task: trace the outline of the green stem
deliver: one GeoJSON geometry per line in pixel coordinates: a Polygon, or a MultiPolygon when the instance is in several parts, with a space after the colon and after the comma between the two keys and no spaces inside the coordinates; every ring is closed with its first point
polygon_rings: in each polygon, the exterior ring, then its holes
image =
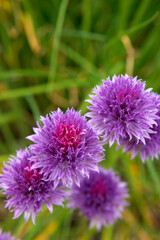
{"type": "Polygon", "coordinates": [[[154,186],[156,190],[159,197],[160,197],[160,180],[158,175],[157,170],[156,170],[152,160],[150,159],[149,158],[146,162],[147,167],[149,171],[151,177],[154,183],[154,186]]]}
{"type": "Polygon", "coordinates": [[[34,96],[30,95],[31,96],[26,96],[26,101],[28,102],[28,106],[29,105],[34,117],[35,121],[39,120],[40,115],[40,111],[37,103],[35,99],[34,100],[34,96]]]}

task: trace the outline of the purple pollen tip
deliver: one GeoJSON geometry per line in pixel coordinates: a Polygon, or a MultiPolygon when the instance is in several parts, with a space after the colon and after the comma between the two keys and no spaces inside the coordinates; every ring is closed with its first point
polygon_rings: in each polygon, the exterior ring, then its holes
{"type": "MultiPolygon", "coordinates": [[[[24,172],[22,174],[27,183],[31,185],[34,183],[36,184],[37,181],[38,183],[41,179],[42,177],[42,173],[41,175],[38,169],[32,169],[30,165],[30,167],[28,166],[24,168],[24,172]]],[[[30,190],[31,192],[31,189],[30,190]]]]}
{"type": "Polygon", "coordinates": [[[79,126],[74,126],[74,124],[69,124],[59,123],[55,132],[55,136],[53,136],[54,140],[57,140],[58,142],[59,148],[60,146],[61,151],[67,151],[68,147],[73,148],[75,150],[76,150],[78,146],[82,143],[82,136],[86,133],[85,129],[80,131],[79,126]]]}
{"type": "Polygon", "coordinates": [[[92,187],[91,190],[91,195],[92,193],[94,197],[98,196],[96,197],[101,196],[102,197],[106,195],[107,191],[107,187],[101,178],[99,178],[92,187]]]}

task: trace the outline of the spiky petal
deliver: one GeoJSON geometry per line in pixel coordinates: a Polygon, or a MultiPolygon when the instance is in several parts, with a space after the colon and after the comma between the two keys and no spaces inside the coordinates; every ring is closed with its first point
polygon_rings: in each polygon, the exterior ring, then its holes
{"type": "Polygon", "coordinates": [[[119,145],[118,144],[117,148],[123,147],[123,152],[130,152],[132,155],[132,159],[139,153],[142,160],[144,163],[150,156],[153,161],[154,157],[158,159],[160,152],[160,97],[158,94],[152,93],[153,97],[155,98],[154,102],[156,102],[156,105],[158,109],[157,115],[159,118],[159,119],[156,120],[156,122],[151,129],[154,132],[150,134],[149,135],[149,139],[146,139],[145,144],[141,141],[137,142],[135,138],[132,138],[131,140],[128,138],[123,138],[121,139],[119,145]]]}

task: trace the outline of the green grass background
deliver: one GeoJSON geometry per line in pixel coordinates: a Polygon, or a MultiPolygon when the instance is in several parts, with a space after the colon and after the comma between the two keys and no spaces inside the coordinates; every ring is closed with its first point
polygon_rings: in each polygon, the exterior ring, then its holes
{"type": "MultiPolygon", "coordinates": [[[[29,145],[30,143],[25,137],[32,134],[32,129],[41,115],[46,115],[50,110],[54,111],[59,107],[63,110],[73,107],[78,110],[82,110],[83,115],[87,110],[87,105],[85,101],[94,86],[101,83],[101,79],[117,74],[129,74],[143,79],[146,83],[147,88],[152,87],[155,92],[160,92],[160,0],[80,0],[50,0],[46,1],[34,0],[0,0],[0,166],[7,161],[10,154],[15,154],[15,150],[29,145]]],[[[130,205],[123,214],[123,219],[118,221],[114,225],[107,228],[103,228],[101,232],[96,232],[96,229],[88,230],[88,223],[83,216],[79,216],[77,212],[70,213],[70,210],[56,207],[51,215],[45,207],[36,219],[36,227],[29,221],[26,225],[22,217],[16,220],[12,220],[13,214],[4,208],[4,196],[0,195],[0,226],[5,231],[11,231],[13,235],[25,240],[111,240],[124,240],[122,239],[145,240],[160,239],[160,164],[158,160],[150,161],[149,159],[144,165],[138,157],[131,161],[130,156],[120,150],[115,152],[116,146],[110,148],[106,147],[106,160],[101,164],[106,168],[112,167],[119,174],[123,180],[127,181],[130,195],[129,201],[130,205]]]]}

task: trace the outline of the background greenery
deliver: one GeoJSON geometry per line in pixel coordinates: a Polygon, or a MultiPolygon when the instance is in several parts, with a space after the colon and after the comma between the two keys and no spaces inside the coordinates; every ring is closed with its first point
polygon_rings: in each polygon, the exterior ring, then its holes
{"type": "MultiPolygon", "coordinates": [[[[156,92],[160,92],[160,15],[158,11],[160,7],[160,0],[116,0],[50,0],[46,1],[34,0],[0,0],[0,164],[7,160],[10,154],[15,154],[15,150],[29,145],[29,141],[24,138],[32,133],[32,129],[41,115],[45,115],[50,111],[56,110],[58,106],[64,111],[69,107],[81,109],[83,114],[87,111],[85,100],[93,87],[101,82],[101,79],[114,74],[127,74],[139,77],[146,81],[147,88],[152,87],[156,92]]],[[[109,228],[104,228],[99,233],[94,229],[88,231],[88,223],[83,216],[79,217],[77,212],[70,214],[70,210],[56,207],[51,215],[45,207],[36,220],[36,227],[30,221],[25,225],[22,217],[16,220],[12,220],[13,214],[4,208],[4,196],[0,196],[0,225],[4,231],[11,230],[12,234],[25,240],[45,240],[49,239],[60,240],[111,240],[136,239],[148,240],[160,239],[160,165],[159,160],[147,161],[144,165],[138,157],[131,161],[130,155],[123,153],[121,149],[117,152],[114,145],[110,150],[106,145],[106,159],[102,164],[105,168],[113,167],[128,184],[130,195],[130,205],[123,214],[124,218],[109,228]]]]}

